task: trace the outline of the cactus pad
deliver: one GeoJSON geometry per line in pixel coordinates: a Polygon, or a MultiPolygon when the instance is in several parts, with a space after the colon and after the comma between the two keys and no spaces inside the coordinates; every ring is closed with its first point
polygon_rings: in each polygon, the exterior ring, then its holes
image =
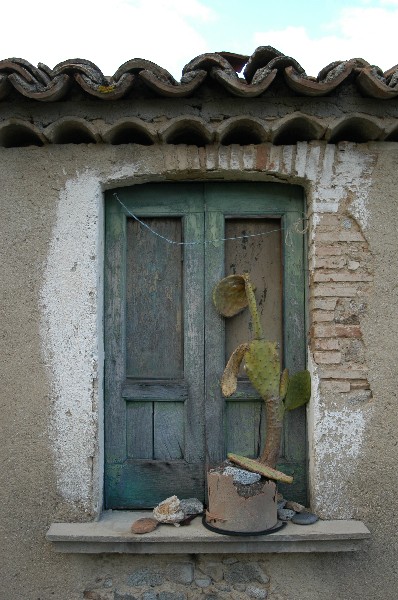
{"type": "Polygon", "coordinates": [[[286,396],[289,383],[289,373],[288,369],[284,369],[281,375],[280,384],[280,388],[279,392],[280,400],[282,401],[284,400],[286,396]]]}
{"type": "Polygon", "coordinates": [[[240,366],[247,350],[248,350],[249,344],[245,343],[240,345],[235,349],[230,358],[225,368],[221,381],[221,387],[224,397],[228,397],[232,395],[236,390],[237,384],[237,378],[240,366]]]}
{"type": "Polygon", "coordinates": [[[308,369],[295,374],[289,379],[289,383],[284,403],[286,410],[292,410],[304,405],[309,401],[311,394],[311,378],[308,369]]]}
{"type": "Polygon", "coordinates": [[[259,393],[264,400],[271,398],[279,397],[280,373],[280,362],[276,343],[264,340],[254,340],[249,344],[249,348],[245,355],[246,371],[253,386],[259,393]]]}
{"type": "Polygon", "coordinates": [[[231,275],[221,280],[215,287],[213,291],[213,301],[216,308],[221,315],[225,317],[231,317],[242,311],[248,304],[245,288],[245,280],[242,275],[231,275]]]}
{"type": "Polygon", "coordinates": [[[227,456],[229,460],[240,466],[242,468],[252,472],[258,473],[263,476],[273,480],[282,482],[283,483],[289,483],[289,484],[293,482],[293,477],[285,474],[266,465],[261,463],[256,460],[241,456],[230,453],[227,456]]]}

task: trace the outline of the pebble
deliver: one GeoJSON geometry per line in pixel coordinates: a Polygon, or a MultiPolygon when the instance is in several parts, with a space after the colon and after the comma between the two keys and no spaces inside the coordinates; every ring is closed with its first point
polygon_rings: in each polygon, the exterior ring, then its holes
{"type": "Polygon", "coordinates": [[[144,534],[155,530],[158,525],[158,521],[153,518],[142,518],[137,520],[132,524],[131,528],[131,532],[135,534],[144,534]]]}
{"type": "Polygon", "coordinates": [[[282,509],[278,509],[277,514],[279,519],[284,522],[292,520],[296,513],[292,510],[283,508],[282,509]]]}
{"type": "Polygon", "coordinates": [[[245,590],[248,596],[257,600],[265,600],[267,597],[268,593],[266,589],[260,588],[253,586],[247,586],[249,587],[245,590]]]}
{"type": "Polygon", "coordinates": [[[174,495],[166,499],[158,504],[153,510],[154,518],[158,521],[162,523],[172,523],[177,526],[179,526],[179,524],[185,517],[184,511],[180,509],[180,501],[177,496],[174,495]]]}
{"type": "Polygon", "coordinates": [[[202,576],[195,579],[195,583],[198,587],[203,588],[209,587],[211,584],[211,580],[210,578],[206,576],[202,576]]]}
{"type": "Polygon", "coordinates": [[[297,513],[305,512],[306,508],[305,506],[293,501],[288,501],[287,500],[285,508],[295,511],[297,513]]]}
{"type": "Polygon", "coordinates": [[[243,485],[249,485],[258,482],[261,478],[261,474],[251,472],[246,470],[228,466],[226,466],[223,472],[224,475],[232,475],[234,483],[239,483],[243,485]]]}
{"type": "Polygon", "coordinates": [[[319,517],[312,513],[306,512],[302,512],[300,513],[296,513],[292,519],[291,519],[293,523],[303,525],[309,525],[314,523],[318,521],[319,517]]]}
{"type": "Polygon", "coordinates": [[[188,499],[182,499],[180,502],[180,508],[184,513],[186,515],[194,515],[201,514],[204,509],[202,502],[196,498],[190,498],[188,499]]]}
{"type": "MultiPolygon", "coordinates": [[[[277,507],[278,511],[280,509],[284,509],[286,507],[287,501],[283,499],[277,502],[277,507]]],[[[289,506],[288,508],[290,508],[289,506]]]]}

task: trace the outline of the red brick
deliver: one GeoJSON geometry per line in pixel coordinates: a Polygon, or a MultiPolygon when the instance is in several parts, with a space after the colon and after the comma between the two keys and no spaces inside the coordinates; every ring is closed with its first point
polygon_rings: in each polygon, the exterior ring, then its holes
{"type": "Polygon", "coordinates": [[[313,295],[317,297],[327,297],[331,296],[340,297],[352,297],[356,296],[357,292],[357,287],[341,284],[329,285],[325,285],[321,283],[317,285],[315,285],[312,291],[313,295]]]}
{"type": "Polygon", "coordinates": [[[257,147],[256,162],[256,170],[262,171],[266,170],[268,161],[269,153],[269,147],[264,145],[258,145],[257,147]]]}
{"type": "Polygon", "coordinates": [[[338,227],[340,223],[340,218],[338,215],[334,214],[323,214],[320,218],[319,225],[322,226],[326,225],[328,226],[332,226],[338,227]]]}
{"type": "Polygon", "coordinates": [[[335,309],[337,302],[337,298],[332,298],[324,299],[314,298],[311,303],[311,306],[313,310],[319,309],[322,310],[330,311],[335,309]]]}
{"type": "Polygon", "coordinates": [[[335,327],[336,336],[339,337],[356,338],[360,338],[362,337],[362,333],[359,325],[346,325],[336,324],[335,327]]]}
{"type": "Polygon", "coordinates": [[[367,379],[362,379],[358,380],[355,380],[350,382],[351,390],[366,389],[370,389],[370,385],[367,379]]]}
{"type": "Polygon", "coordinates": [[[357,367],[356,369],[345,369],[339,366],[335,368],[322,368],[320,375],[322,379],[348,379],[346,380],[355,379],[359,379],[363,378],[367,371],[366,369],[361,369],[357,367]]]}
{"type": "Polygon", "coordinates": [[[364,242],[365,240],[363,236],[360,232],[352,231],[343,231],[336,230],[317,234],[315,234],[315,242],[330,242],[364,242]]]}
{"type": "Polygon", "coordinates": [[[317,246],[315,252],[316,256],[322,257],[323,256],[336,256],[341,255],[343,251],[342,247],[336,244],[337,245],[329,246],[317,246]]]}
{"type": "Polygon", "coordinates": [[[315,269],[342,269],[346,264],[346,259],[343,257],[337,257],[319,258],[315,257],[315,269]]]}
{"type": "Polygon", "coordinates": [[[312,346],[313,350],[339,350],[339,343],[338,339],[332,338],[320,338],[312,340],[312,346]]]}
{"type": "Polygon", "coordinates": [[[325,322],[332,322],[334,319],[335,314],[334,311],[316,310],[312,312],[312,320],[314,323],[325,322]]]}
{"type": "Polygon", "coordinates": [[[313,325],[311,328],[311,336],[314,338],[334,338],[336,335],[336,328],[335,324],[331,325],[332,324],[323,325],[325,324],[316,324],[318,325],[313,325]]]}
{"type": "Polygon", "coordinates": [[[373,277],[367,273],[362,273],[346,271],[339,271],[341,272],[325,273],[315,272],[313,280],[316,282],[363,282],[372,281],[373,277]]]}
{"type": "Polygon", "coordinates": [[[314,352],[314,360],[319,364],[337,364],[341,363],[341,353],[339,352],[314,352]]]}
{"type": "Polygon", "coordinates": [[[321,380],[321,387],[322,389],[338,393],[345,393],[350,391],[350,382],[343,380],[321,380]]]}

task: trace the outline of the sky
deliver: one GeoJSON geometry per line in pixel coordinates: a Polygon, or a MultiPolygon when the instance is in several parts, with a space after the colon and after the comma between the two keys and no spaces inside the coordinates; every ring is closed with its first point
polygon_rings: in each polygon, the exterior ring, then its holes
{"type": "Polygon", "coordinates": [[[285,0],[281,2],[262,0],[71,0],[64,2],[49,0],[12,0],[3,7],[3,25],[0,40],[0,59],[15,57],[25,59],[36,66],[40,61],[52,68],[61,61],[73,58],[82,58],[94,62],[105,75],[111,75],[126,61],[132,58],[144,58],[157,63],[179,79],[184,65],[197,55],[208,52],[227,51],[250,55],[258,46],[271,45],[283,53],[296,59],[309,75],[316,76],[321,69],[333,61],[361,57],[385,71],[398,63],[398,48],[396,42],[398,27],[398,0],[285,0]]]}

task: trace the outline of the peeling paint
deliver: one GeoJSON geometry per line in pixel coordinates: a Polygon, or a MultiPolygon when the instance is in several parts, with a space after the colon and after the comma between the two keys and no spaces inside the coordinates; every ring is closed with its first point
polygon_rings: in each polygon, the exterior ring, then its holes
{"type": "Polygon", "coordinates": [[[101,261],[98,232],[101,215],[101,191],[96,177],[87,173],[68,181],[60,195],[56,219],[45,271],[45,280],[41,291],[43,347],[52,382],[52,398],[53,406],[50,431],[55,456],[58,490],[64,500],[78,504],[88,511],[92,510],[92,457],[97,454],[98,392],[96,382],[99,376],[98,365],[101,359],[98,309],[101,304],[101,286],[98,278],[101,261]]]}
{"type": "Polygon", "coordinates": [[[367,425],[371,417],[372,409],[371,405],[361,406],[355,405],[341,406],[326,404],[320,394],[320,380],[316,366],[309,351],[309,366],[312,382],[312,396],[308,408],[308,426],[310,434],[310,477],[313,509],[323,518],[332,518],[347,519],[355,517],[357,507],[351,503],[349,485],[356,471],[363,447],[367,425]]]}

